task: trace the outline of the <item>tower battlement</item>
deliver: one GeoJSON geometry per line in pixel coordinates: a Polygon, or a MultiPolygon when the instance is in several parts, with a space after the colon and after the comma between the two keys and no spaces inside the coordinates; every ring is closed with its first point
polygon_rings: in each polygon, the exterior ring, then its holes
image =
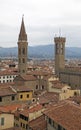
{"type": "Polygon", "coordinates": [[[66,38],[64,37],[56,37],[55,36],[54,41],[56,44],[59,43],[65,43],[66,42],[66,38]]]}

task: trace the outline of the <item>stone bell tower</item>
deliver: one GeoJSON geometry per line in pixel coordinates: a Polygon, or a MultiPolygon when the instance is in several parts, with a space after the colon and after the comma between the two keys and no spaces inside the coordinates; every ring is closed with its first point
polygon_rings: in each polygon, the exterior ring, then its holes
{"type": "Polygon", "coordinates": [[[24,17],[22,17],[22,19],[20,31],[18,41],[18,64],[19,74],[22,75],[27,73],[27,47],[28,49],[27,35],[25,29],[24,21],[24,17]]]}
{"type": "Polygon", "coordinates": [[[55,46],[55,73],[58,77],[59,75],[59,71],[64,69],[65,67],[65,44],[66,38],[62,37],[56,37],[54,38],[55,46]]]}

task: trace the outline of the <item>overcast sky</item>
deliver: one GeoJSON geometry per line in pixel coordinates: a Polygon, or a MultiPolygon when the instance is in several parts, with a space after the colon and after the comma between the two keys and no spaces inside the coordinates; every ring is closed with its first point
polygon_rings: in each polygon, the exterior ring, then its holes
{"type": "Polygon", "coordinates": [[[13,47],[17,46],[18,37],[20,29],[22,17],[23,13],[24,15],[24,20],[27,34],[28,38],[28,42],[30,46],[48,44],[54,44],[54,36],[62,36],[66,37],[66,46],[72,46],[81,47],[81,0],[0,0],[0,46],[3,47],[13,47]]]}

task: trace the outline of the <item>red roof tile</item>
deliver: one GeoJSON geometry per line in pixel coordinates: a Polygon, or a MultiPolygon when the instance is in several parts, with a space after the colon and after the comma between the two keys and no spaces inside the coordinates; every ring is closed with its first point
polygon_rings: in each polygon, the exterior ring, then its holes
{"type": "Polygon", "coordinates": [[[81,108],[78,106],[72,103],[72,102],[65,101],[63,102],[62,102],[58,104],[51,107],[46,111],[43,113],[46,115],[57,123],[63,127],[68,130],[81,130],[81,108]]]}
{"type": "Polygon", "coordinates": [[[0,96],[4,96],[15,95],[16,93],[9,87],[4,87],[2,88],[1,86],[0,91],[0,96]]]}
{"type": "Polygon", "coordinates": [[[46,123],[44,115],[41,116],[29,122],[30,129],[31,128],[34,130],[40,130],[38,129],[42,130],[45,130],[47,125],[47,123],[46,123]]]}
{"type": "Polygon", "coordinates": [[[43,94],[42,93],[39,97],[38,95],[39,102],[40,104],[51,103],[52,102],[53,103],[57,103],[59,100],[59,95],[57,93],[53,92],[47,92],[43,94]]]}
{"type": "Polygon", "coordinates": [[[18,92],[20,92],[29,91],[27,92],[34,91],[30,88],[32,87],[23,86],[19,85],[21,86],[13,86],[11,87],[17,91],[18,92]]]}
{"type": "Polygon", "coordinates": [[[29,81],[36,80],[37,78],[32,75],[24,75],[22,76],[21,76],[24,80],[29,81]]]}

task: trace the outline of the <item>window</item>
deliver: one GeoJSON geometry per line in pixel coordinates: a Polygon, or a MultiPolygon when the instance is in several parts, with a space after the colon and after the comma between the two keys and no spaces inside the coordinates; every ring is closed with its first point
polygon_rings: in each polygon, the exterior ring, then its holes
{"type": "Polygon", "coordinates": [[[63,48],[61,48],[60,53],[61,54],[63,54],[63,48]]]}
{"type": "Polygon", "coordinates": [[[22,70],[23,73],[25,73],[25,70],[22,70]]]}
{"type": "Polygon", "coordinates": [[[21,59],[19,57],[19,63],[21,63],[21,59]]]}
{"type": "Polygon", "coordinates": [[[22,124],[21,122],[21,126],[22,128],[22,124]]]}
{"type": "Polygon", "coordinates": [[[26,129],[28,129],[28,125],[26,123],[26,129]]]}
{"type": "Polygon", "coordinates": [[[58,126],[58,130],[62,130],[62,128],[59,124],[58,126]]]}
{"type": "Polygon", "coordinates": [[[36,89],[38,89],[38,85],[36,85],[36,89]]]}
{"type": "Polygon", "coordinates": [[[66,130],[64,127],[63,130],[66,130]]]}
{"type": "Polygon", "coordinates": [[[2,116],[1,121],[1,125],[4,125],[4,118],[2,116]]]}
{"type": "Polygon", "coordinates": [[[42,85],[42,91],[44,89],[44,85],[42,85]]]}
{"type": "Polygon", "coordinates": [[[0,97],[0,102],[2,102],[2,97],[0,97]]]}
{"type": "Polygon", "coordinates": [[[15,100],[15,96],[12,96],[12,101],[15,100]]]}
{"type": "Polygon", "coordinates": [[[25,63],[25,59],[23,57],[22,62],[25,63]]]}
{"type": "Polygon", "coordinates": [[[77,96],[79,94],[76,92],[74,92],[74,96],[77,96]]]}
{"type": "Polygon", "coordinates": [[[23,128],[25,128],[25,124],[23,124],[23,128]]]}
{"type": "Polygon", "coordinates": [[[5,79],[5,76],[3,76],[3,79],[5,79]]]}
{"type": "Polygon", "coordinates": [[[49,124],[51,124],[51,119],[49,117],[49,124]]]}
{"type": "Polygon", "coordinates": [[[20,95],[21,100],[23,97],[23,95],[20,95]]]}
{"type": "Polygon", "coordinates": [[[55,49],[56,54],[59,54],[59,44],[56,44],[56,51],[55,49]]]}
{"type": "Polygon", "coordinates": [[[7,81],[8,83],[8,80],[7,81]]]}
{"type": "Polygon", "coordinates": [[[5,80],[3,80],[3,83],[5,83],[5,80]]]}
{"type": "Polygon", "coordinates": [[[23,116],[25,115],[20,114],[20,118],[26,121],[28,121],[28,117],[23,116]]]}
{"type": "Polygon", "coordinates": [[[21,49],[19,47],[19,55],[21,55],[21,49]]]}
{"type": "Polygon", "coordinates": [[[27,94],[27,98],[29,98],[29,94],[27,94]]]}
{"type": "Polygon", "coordinates": [[[25,48],[22,49],[22,53],[24,56],[25,52],[25,48]]]}

